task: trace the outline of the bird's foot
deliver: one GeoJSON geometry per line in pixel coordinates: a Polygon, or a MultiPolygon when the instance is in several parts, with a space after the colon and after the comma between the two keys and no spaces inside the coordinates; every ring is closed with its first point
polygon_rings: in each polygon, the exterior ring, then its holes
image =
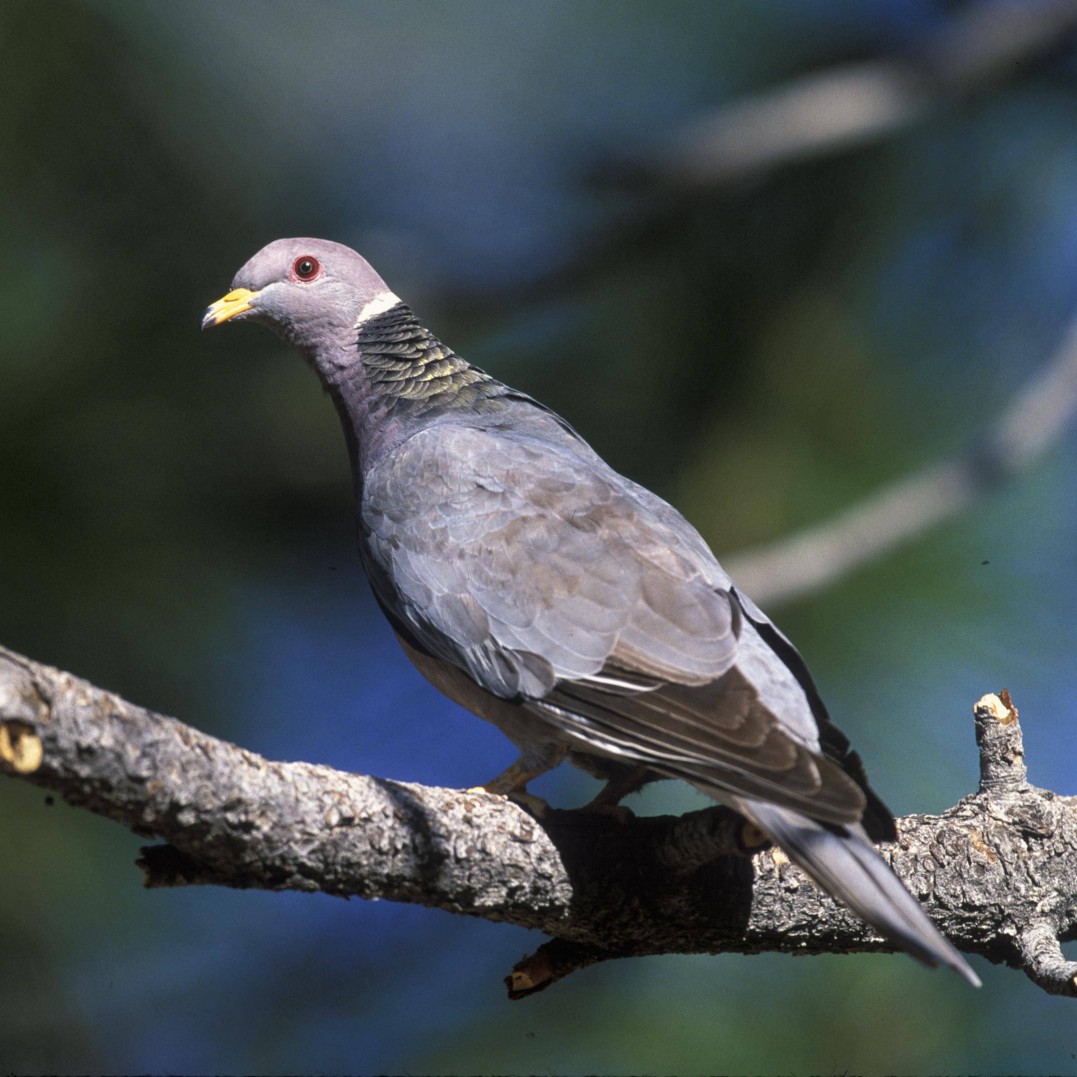
{"type": "Polygon", "coordinates": [[[538,819],[543,819],[549,814],[550,808],[547,802],[541,797],[527,792],[526,787],[528,782],[544,772],[546,768],[539,770],[533,770],[524,765],[522,761],[517,761],[495,778],[481,787],[474,787],[471,792],[484,792],[505,797],[523,808],[538,819]]]}
{"type": "Polygon", "coordinates": [[[544,798],[521,790],[505,794],[509,800],[521,807],[538,820],[546,819],[551,811],[549,804],[544,798]]]}
{"type": "Polygon", "coordinates": [[[499,775],[481,787],[487,792],[506,796],[520,792],[526,792],[526,787],[529,782],[543,773],[543,769],[537,770],[527,766],[522,759],[515,762],[499,775]]]}
{"type": "Polygon", "coordinates": [[[469,793],[485,793],[503,797],[519,806],[539,820],[545,819],[549,815],[551,808],[545,799],[537,795],[528,793],[524,789],[504,791],[491,787],[492,783],[482,786],[471,787],[465,791],[469,793]]]}

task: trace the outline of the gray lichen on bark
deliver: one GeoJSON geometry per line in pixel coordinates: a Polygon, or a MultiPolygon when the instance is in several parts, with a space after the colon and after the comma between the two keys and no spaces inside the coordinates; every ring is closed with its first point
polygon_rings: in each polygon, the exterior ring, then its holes
{"type": "MultiPolygon", "coordinates": [[[[274,762],[121,699],[67,674],[0,648],[0,770],[57,792],[69,801],[164,842],[144,849],[140,864],[149,887],[207,884],[244,888],[290,889],[403,901],[542,930],[552,939],[518,965],[507,981],[513,998],[540,990],[575,969],[606,959],[647,954],[786,951],[808,953],[891,950],[891,946],[813,884],[775,848],[755,852],[736,815],[717,807],[677,817],[633,818],[552,811],[540,821],[505,799],[475,790],[449,790],[350,774],[311,764],[274,762]]],[[[981,789],[939,816],[915,815],[899,819],[899,841],[882,852],[958,948],[1023,970],[1048,992],[1077,996],[1077,963],[1065,960],[1059,942],[1077,937],[1077,808],[1074,800],[1027,784],[1018,713],[1004,694],[985,696],[974,708],[981,763],[981,789]]]]}

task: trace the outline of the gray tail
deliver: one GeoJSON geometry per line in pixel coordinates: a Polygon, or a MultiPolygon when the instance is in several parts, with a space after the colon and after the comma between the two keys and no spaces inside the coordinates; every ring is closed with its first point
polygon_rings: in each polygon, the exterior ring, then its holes
{"type": "Polygon", "coordinates": [[[750,818],[830,895],[843,903],[895,943],[929,966],[945,965],[953,969],[974,987],[982,986],[979,979],[956,948],[942,935],[913,896],[877,852],[859,827],[837,832],[793,810],[757,801],[738,798],[737,808],[750,818]]]}

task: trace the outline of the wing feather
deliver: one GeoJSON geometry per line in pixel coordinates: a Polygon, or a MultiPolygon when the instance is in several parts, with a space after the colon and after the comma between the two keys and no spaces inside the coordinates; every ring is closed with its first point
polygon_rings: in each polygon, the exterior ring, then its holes
{"type": "Polygon", "coordinates": [[[660,499],[613,472],[585,446],[561,433],[560,439],[451,424],[416,433],[368,475],[360,509],[364,558],[378,597],[425,651],[467,672],[487,692],[525,707],[580,751],[631,759],[719,796],[724,792],[764,798],[836,823],[858,820],[864,809],[864,793],[839,767],[820,755],[814,720],[800,687],[786,665],[760,655],[761,637],[731,592],[729,581],[695,530],[660,499]]]}

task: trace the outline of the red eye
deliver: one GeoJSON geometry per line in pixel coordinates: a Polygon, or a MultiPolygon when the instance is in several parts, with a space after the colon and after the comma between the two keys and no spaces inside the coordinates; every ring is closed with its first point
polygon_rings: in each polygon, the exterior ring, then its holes
{"type": "Polygon", "coordinates": [[[294,261],[292,268],[292,273],[295,279],[302,281],[310,281],[316,278],[321,272],[321,266],[317,259],[311,256],[301,256],[294,261]]]}

